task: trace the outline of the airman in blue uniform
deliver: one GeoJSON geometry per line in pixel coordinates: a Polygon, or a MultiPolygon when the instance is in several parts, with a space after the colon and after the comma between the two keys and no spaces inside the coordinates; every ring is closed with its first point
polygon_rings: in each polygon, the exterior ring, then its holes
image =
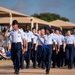
{"type": "Polygon", "coordinates": [[[52,63],[52,68],[55,68],[57,59],[56,60],[57,53],[58,53],[60,49],[59,36],[57,34],[58,30],[57,32],[57,28],[56,31],[54,29],[53,32],[52,31],[51,35],[55,40],[55,44],[56,44],[53,48],[52,58],[53,64],[52,63]]]}
{"type": "MultiPolygon", "coordinates": [[[[14,29],[9,32],[8,33],[8,28],[5,34],[5,36],[11,36],[12,37],[11,50],[11,58],[14,64],[14,66],[15,72],[13,73],[18,74],[19,74],[20,66],[20,57],[22,53],[22,39],[24,42],[24,38],[23,31],[22,33],[20,29],[19,31],[18,22],[17,20],[14,20],[12,23],[14,29]]],[[[24,51],[24,48],[23,49],[24,51]]]]}
{"type": "MultiPolygon", "coordinates": [[[[27,36],[25,32],[23,30],[22,26],[19,26],[19,29],[23,32],[24,38],[25,49],[26,50],[22,52],[21,57],[20,68],[23,69],[24,69],[24,61],[27,57],[27,43],[28,45],[27,40],[27,36]]],[[[22,43],[22,50],[23,48],[23,41],[22,43]]]]}
{"type": "Polygon", "coordinates": [[[58,67],[62,67],[63,65],[63,59],[64,55],[63,57],[64,53],[63,48],[64,40],[64,36],[60,34],[60,30],[59,29],[57,34],[59,38],[60,48],[60,49],[57,55],[57,65],[58,67]]]}
{"type": "Polygon", "coordinates": [[[67,31],[67,36],[65,38],[64,49],[66,52],[66,57],[68,65],[68,68],[71,69],[72,69],[73,65],[73,57],[75,56],[73,56],[75,44],[75,38],[74,38],[72,34],[71,36],[71,32],[69,28],[67,31]],[[65,50],[65,48],[66,48],[66,49],[65,50]]]}
{"type": "MultiPolygon", "coordinates": [[[[75,27],[73,27],[73,34],[72,34],[74,37],[75,39],[75,27]]],[[[74,68],[75,66],[75,47],[74,49],[74,68]]]]}
{"type": "Polygon", "coordinates": [[[33,41],[33,51],[32,49],[33,53],[32,52],[33,56],[33,68],[36,68],[37,58],[37,48],[35,51],[36,41],[37,43],[38,34],[36,32],[36,28],[32,28],[33,36],[34,36],[33,41]]]}
{"type": "Polygon", "coordinates": [[[46,53],[45,54],[46,58],[45,56],[46,69],[46,74],[50,74],[49,73],[51,66],[51,60],[53,49],[53,43],[55,46],[55,42],[56,42],[52,35],[51,34],[51,28],[50,27],[46,28],[45,32],[46,31],[45,41],[46,39],[45,43],[46,47],[46,53]]]}
{"type": "Polygon", "coordinates": [[[45,68],[45,62],[44,53],[45,53],[43,49],[43,46],[45,42],[45,32],[44,28],[41,28],[41,31],[39,35],[38,36],[36,44],[35,50],[38,49],[38,55],[37,53],[38,61],[38,66],[40,67],[41,66],[44,70],[45,68]]]}
{"type": "Polygon", "coordinates": [[[26,62],[27,63],[26,68],[29,68],[30,66],[31,53],[31,49],[33,49],[33,38],[34,38],[33,34],[30,30],[30,25],[26,25],[26,29],[27,29],[25,33],[26,33],[27,36],[28,48],[27,52],[28,56],[26,62]]]}

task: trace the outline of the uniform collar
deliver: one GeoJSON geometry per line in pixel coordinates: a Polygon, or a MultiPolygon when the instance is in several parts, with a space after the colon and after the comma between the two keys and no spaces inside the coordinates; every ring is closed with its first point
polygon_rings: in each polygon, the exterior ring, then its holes
{"type": "Polygon", "coordinates": [[[26,31],[26,33],[29,33],[31,31],[26,31]]]}

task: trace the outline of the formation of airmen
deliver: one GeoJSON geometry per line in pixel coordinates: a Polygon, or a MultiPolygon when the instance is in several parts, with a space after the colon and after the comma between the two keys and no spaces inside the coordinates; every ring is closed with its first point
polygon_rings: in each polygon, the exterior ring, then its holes
{"type": "Polygon", "coordinates": [[[11,36],[12,40],[11,41],[11,57],[13,64],[15,72],[13,73],[18,74],[19,74],[19,70],[22,69],[24,69],[24,61],[26,61],[26,67],[27,69],[30,68],[30,60],[32,60],[33,66],[33,68],[36,68],[38,64],[38,67],[42,67],[40,68],[45,69],[46,67],[46,74],[49,74],[51,66],[53,68],[57,67],[56,66],[60,68],[61,66],[62,68],[64,64],[65,66],[67,65],[69,69],[72,69],[74,64],[75,67],[75,27],[73,28],[74,30],[74,34],[71,34],[71,30],[69,28],[67,31],[64,37],[62,34],[62,31],[57,29],[55,30],[49,27],[50,26],[45,26],[44,28],[40,28],[38,31],[38,33],[36,33],[36,29],[34,26],[32,29],[32,33],[30,30],[30,25],[26,25],[26,31],[24,32],[22,27],[19,27],[18,21],[16,20],[15,19],[12,23],[13,27],[13,30],[9,31],[9,28],[7,29],[5,33],[5,37],[9,36],[7,37],[11,36]]]}

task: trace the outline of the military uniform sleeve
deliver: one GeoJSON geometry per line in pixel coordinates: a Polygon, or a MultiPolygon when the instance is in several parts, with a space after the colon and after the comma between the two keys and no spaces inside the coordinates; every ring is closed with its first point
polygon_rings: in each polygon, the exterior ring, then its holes
{"type": "Polygon", "coordinates": [[[24,39],[27,40],[27,36],[25,32],[24,35],[24,39]]]}
{"type": "Polygon", "coordinates": [[[20,30],[19,30],[21,34],[21,38],[24,39],[25,37],[24,36],[24,32],[20,30]]]}
{"type": "Polygon", "coordinates": [[[55,44],[56,41],[52,36],[52,40],[55,44]]]}
{"type": "Polygon", "coordinates": [[[8,36],[12,35],[13,31],[11,31],[7,33],[7,37],[8,36]]]}
{"type": "Polygon", "coordinates": [[[31,38],[34,38],[34,36],[32,32],[31,33],[31,38]]]}
{"type": "Polygon", "coordinates": [[[65,37],[63,35],[62,40],[62,42],[65,42],[65,37]]]}

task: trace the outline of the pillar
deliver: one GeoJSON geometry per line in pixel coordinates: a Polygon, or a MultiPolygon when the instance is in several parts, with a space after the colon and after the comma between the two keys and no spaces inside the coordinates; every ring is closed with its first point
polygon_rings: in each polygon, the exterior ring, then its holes
{"type": "Polygon", "coordinates": [[[12,30],[12,13],[9,13],[10,17],[10,30],[12,30]]]}
{"type": "Polygon", "coordinates": [[[60,30],[62,30],[62,27],[60,27],[60,30]]]}
{"type": "Polygon", "coordinates": [[[38,23],[36,23],[36,33],[38,29],[38,23]]]}
{"type": "Polygon", "coordinates": [[[31,32],[33,27],[34,27],[34,23],[33,18],[32,16],[30,20],[31,20],[31,32]]]}

